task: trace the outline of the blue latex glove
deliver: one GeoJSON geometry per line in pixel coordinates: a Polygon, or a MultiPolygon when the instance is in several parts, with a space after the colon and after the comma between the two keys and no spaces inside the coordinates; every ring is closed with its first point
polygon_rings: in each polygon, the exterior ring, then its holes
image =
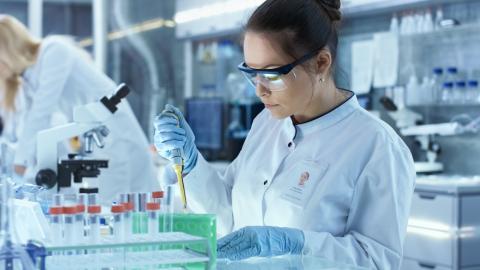
{"type": "Polygon", "coordinates": [[[183,154],[184,164],[183,173],[187,174],[195,167],[197,160],[198,152],[194,142],[195,137],[191,129],[180,110],[171,105],[167,104],[165,108],[165,111],[156,117],[154,124],[155,129],[154,142],[156,148],[159,155],[167,159],[172,160],[173,157],[172,150],[177,149],[183,149],[183,154]],[[173,116],[164,112],[168,112],[175,114],[178,118],[178,120],[173,117],[173,116]],[[178,122],[180,126],[177,126],[178,122]]]}
{"type": "Polygon", "coordinates": [[[302,252],[304,244],[304,235],[301,230],[290,228],[286,228],[262,226],[256,226],[254,227],[245,227],[218,240],[217,247],[217,256],[220,258],[226,258],[232,260],[240,260],[257,256],[264,257],[277,256],[287,254],[299,254],[302,252]]]}

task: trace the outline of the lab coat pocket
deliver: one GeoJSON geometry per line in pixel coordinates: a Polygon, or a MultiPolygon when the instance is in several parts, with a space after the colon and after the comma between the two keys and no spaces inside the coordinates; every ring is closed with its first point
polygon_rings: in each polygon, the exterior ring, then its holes
{"type": "Polygon", "coordinates": [[[307,205],[325,174],[328,168],[328,164],[325,164],[318,161],[308,160],[297,162],[285,175],[285,181],[281,181],[285,183],[285,188],[281,194],[281,198],[304,210],[307,205]]]}

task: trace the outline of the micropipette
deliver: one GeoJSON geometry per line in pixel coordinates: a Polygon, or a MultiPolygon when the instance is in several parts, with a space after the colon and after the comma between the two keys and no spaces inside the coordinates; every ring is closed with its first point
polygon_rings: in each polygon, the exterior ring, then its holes
{"type": "MultiPolygon", "coordinates": [[[[187,202],[185,189],[183,179],[183,168],[184,162],[183,158],[184,156],[183,149],[173,149],[172,152],[173,156],[172,161],[173,162],[172,166],[175,172],[180,191],[180,193],[183,205],[184,210],[186,210],[187,206],[187,202]]],[[[177,120],[177,126],[181,125],[180,124],[180,120],[178,116],[174,113],[170,111],[164,110],[162,114],[171,116],[175,119],[177,120]]]]}

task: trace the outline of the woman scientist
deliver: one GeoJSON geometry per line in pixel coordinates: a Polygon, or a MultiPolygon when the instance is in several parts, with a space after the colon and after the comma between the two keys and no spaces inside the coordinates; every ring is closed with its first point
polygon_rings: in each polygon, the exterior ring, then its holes
{"type": "MultiPolygon", "coordinates": [[[[35,165],[36,135],[39,131],[49,128],[52,114],[59,111],[66,116],[69,122],[73,122],[73,109],[77,106],[97,101],[104,96],[109,96],[116,86],[114,82],[98,70],[82,51],[66,40],[58,37],[48,37],[40,41],[33,38],[22,24],[13,17],[0,14],[0,87],[3,98],[3,110],[7,110],[11,115],[15,114],[15,100],[22,90],[26,97],[27,109],[14,160],[15,170],[20,175],[24,174],[26,168],[35,165]]],[[[103,203],[110,203],[118,193],[147,191],[157,187],[157,183],[154,171],[154,167],[147,140],[128,103],[124,101],[120,104],[119,109],[111,119],[105,123],[110,132],[105,141],[105,147],[95,151],[95,157],[105,158],[109,159],[109,168],[103,170],[98,178],[98,185],[101,199],[103,203]]]]}
{"type": "Polygon", "coordinates": [[[170,149],[183,147],[185,155],[185,184],[190,206],[193,211],[217,214],[219,233],[228,235],[218,241],[218,256],[236,260],[254,256],[270,256],[286,254],[301,254],[327,258],[335,261],[378,269],[398,269],[402,258],[402,249],[414,186],[415,174],[412,157],[408,148],[390,127],[361,108],[353,92],[336,88],[333,78],[333,67],[337,46],[337,23],[341,17],[339,0],[266,0],[253,14],[247,23],[244,39],[245,62],[238,67],[256,87],[256,94],[267,107],[256,118],[240,153],[222,176],[214,170],[197,151],[191,129],[176,108],[169,106],[181,119],[179,129],[169,114],[162,114],[156,120],[155,144],[160,155],[171,159],[170,149]]]}

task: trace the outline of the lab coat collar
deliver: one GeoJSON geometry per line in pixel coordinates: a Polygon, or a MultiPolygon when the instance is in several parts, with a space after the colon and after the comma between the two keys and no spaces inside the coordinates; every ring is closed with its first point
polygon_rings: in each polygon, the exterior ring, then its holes
{"type": "Polygon", "coordinates": [[[314,130],[317,131],[323,130],[328,128],[343,120],[349,115],[360,107],[357,99],[355,95],[352,91],[344,90],[352,94],[349,98],[341,104],[328,112],[316,118],[304,123],[300,124],[294,124],[292,117],[289,117],[284,120],[284,125],[286,130],[293,140],[296,136],[298,128],[302,133],[302,134],[306,134],[314,130]]]}

